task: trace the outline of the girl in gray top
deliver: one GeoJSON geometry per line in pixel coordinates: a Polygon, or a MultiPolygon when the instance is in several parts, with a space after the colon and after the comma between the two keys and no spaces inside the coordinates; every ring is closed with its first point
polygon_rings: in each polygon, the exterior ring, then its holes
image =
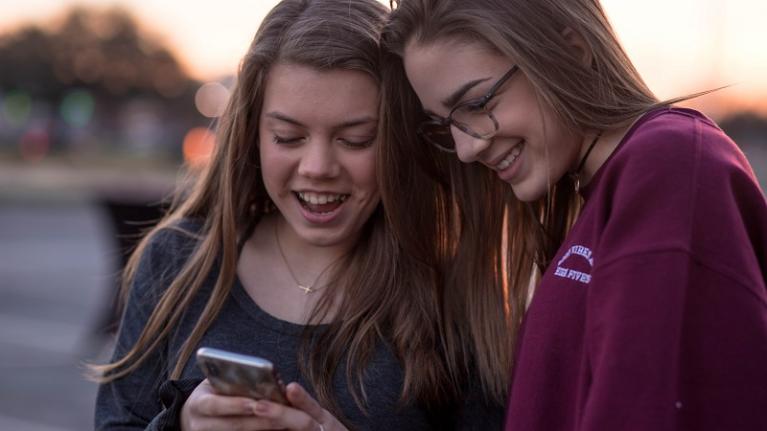
{"type": "Polygon", "coordinates": [[[379,101],[379,32],[388,10],[375,0],[284,0],[265,18],[241,64],[236,85],[220,123],[215,154],[192,192],[142,241],[125,270],[125,284],[128,300],[112,363],[93,367],[101,381],[96,410],[96,429],[181,429],[185,430],[266,429],[294,430],[500,428],[503,404],[488,402],[471,381],[473,367],[471,349],[452,333],[464,323],[460,315],[444,314],[445,297],[425,263],[406,258],[386,224],[379,197],[377,169],[379,101]],[[289,405],[216,394],[197,368],[192,353],[202,345],[264,357],[274,362],[286,382],[289,405]]]}

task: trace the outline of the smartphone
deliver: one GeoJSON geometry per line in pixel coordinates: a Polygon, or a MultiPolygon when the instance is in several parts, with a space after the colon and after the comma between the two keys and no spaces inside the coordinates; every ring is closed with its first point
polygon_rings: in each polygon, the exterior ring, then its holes
{"type": "Polygon", "coordinates": [[[225,395],[249,397],[255,399],[265,399],[284,404],[289,404],[285,395],[285,387],[272,363],[266,359],[207,347],[198,348],[196,355],[197,363],[210,382],[216,392],[225,395]]]}

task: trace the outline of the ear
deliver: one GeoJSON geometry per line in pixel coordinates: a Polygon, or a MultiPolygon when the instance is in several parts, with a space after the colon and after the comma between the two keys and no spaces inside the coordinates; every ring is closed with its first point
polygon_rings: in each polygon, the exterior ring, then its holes
{"type": "Polygon", "coordinates": [[[579,33],[568,27],[561,32],[561,34],[568,47],[586,68],[591,66],[593,58],[593,53],[583,37],[579,33]]]}

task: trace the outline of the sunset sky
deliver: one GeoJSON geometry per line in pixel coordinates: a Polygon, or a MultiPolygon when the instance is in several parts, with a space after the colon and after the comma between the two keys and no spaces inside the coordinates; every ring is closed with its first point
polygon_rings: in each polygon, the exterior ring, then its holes
{"type": "MultiPolygon", "coordinates": [[[[734,86],[703,102],[710,109],[752,107],[767,111],[767,0],[645,0],[641,2],[621,0],[603,0],[603,4],[618,34],[632,58],[652,89],[662,98],[727,85],[734,86]]],[[[48,22],[74,3],[102,7],[118,4],[133,12],[141,21],[144,27],[172,47],[190,72],[199,79],[208,80],[232,73],[254,34],[261,19],[277,1],[271,0],[218,0],[214,2],[199,2],[156,0],[81,0],[77,2],[65,0],[0,0],[0,34],[30,22],[48,22]]]]}

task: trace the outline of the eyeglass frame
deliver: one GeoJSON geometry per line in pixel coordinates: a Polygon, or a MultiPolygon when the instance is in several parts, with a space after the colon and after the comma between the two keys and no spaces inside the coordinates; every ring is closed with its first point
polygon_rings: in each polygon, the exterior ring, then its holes
{"type": "Polygon", "coordinates": [[[447,117],[442,117],[435,114],[427,114],[431,119],[420,123],[417,130],[418,134],[423,137],[426,141],[440,150],[451,153],[455,153],[455,139],[451,137],[453,140],[453,148],[448,148],[441,145],[432,140],[428,136],[423,130],[425,126],[436,126],[446,128],[451,135],[450,126],[454,126],[459,130],[468,135],[480,139],[488,139],[493,137],[498,132],[500,125],[491,110],[487,110],[486,106],[503,84],[511,78],[519,69],[518,65],[513,65],[488,91],[487,93],[479,98],[468,100],[458,104],[452,108],[447,117]],[[481,135],[474,131],[466,125],[457,121],[452,118],[453,114],[459,109],[469,105],[474,105],[484,111],[492,121],[495,130],[487,135],[481,135]]]}

